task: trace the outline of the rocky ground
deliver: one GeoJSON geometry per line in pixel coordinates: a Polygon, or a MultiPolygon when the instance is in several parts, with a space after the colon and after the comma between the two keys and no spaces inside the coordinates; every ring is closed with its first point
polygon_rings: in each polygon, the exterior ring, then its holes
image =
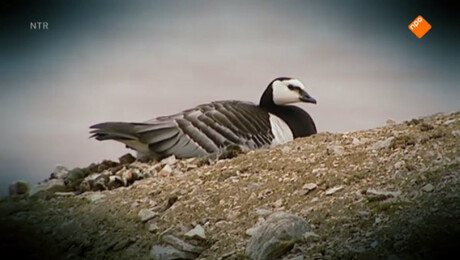
{"type": "MultiPolygon", "coordinates": [[[[460,112],[451,114],[440,114],[396,124],[390,121],[385,127],[369,130],[338,134],[322,133],[270,149],[241,154],[233,158],[212,161],[200,159],[178,160],[172,157],[158,163],[133,161],[130,156],[123,156],[119,162],[106,161],[81,169],[68,170],[58,166],[47,181],[29,188],[27,183],[17,182],[10,187],[11,195],[0,202],[1,251],[22,259],[283,259],[287,260],[322,259],[441,259],[458,250],[460,241],[460,112]]],[[[224,157],[232,157],[239,151],[230,151],[224,157]]]]}

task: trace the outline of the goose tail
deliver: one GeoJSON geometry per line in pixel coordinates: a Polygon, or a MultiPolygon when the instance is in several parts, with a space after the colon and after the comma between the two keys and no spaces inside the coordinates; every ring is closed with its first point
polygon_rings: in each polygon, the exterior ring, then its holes
{"type": "Polygon", "coordinates": [[[105,122],[90,126],[91,131],[90,132],[91,135],[90,138],[94,138],[100,141],[107,140],[127,141],[128,140],[138,140],[138,134],[136,133],[136,129],[137,123],[117,122],[105,122]]]}

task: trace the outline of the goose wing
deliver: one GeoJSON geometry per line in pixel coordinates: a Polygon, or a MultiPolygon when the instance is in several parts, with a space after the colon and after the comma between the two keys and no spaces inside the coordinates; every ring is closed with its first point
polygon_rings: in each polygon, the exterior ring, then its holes
{"type": "Polygon", "coordinates": [[[113,139],[124,143],[128,146],[142,153],[151,153],[157,157],[165,157],[173,154],[179,158],[196,157],[202,157],[220,152],[227,146],[235,144],[247,149],[254,149],[270,145],[273,136],[270,126],[269,114],[256,105],[251,103],[238,101],[223,101],[201,105],[174,115],[161,117],[141,123],[133,123],[111,122],[103,123],[92,126],[92,136],[99,140],[113,139]]]}

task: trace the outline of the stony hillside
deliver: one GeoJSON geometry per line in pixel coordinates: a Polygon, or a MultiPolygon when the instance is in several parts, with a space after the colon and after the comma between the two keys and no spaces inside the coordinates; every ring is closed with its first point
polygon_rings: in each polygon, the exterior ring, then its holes
{"type": "Polygon", "coordinates": [[[180,160],[170,157],[158,163],[134,161],[129,155],[121,157],[119,162],[105,161],[85,168],[69,170],[58,166],[47,181],[32,187],[20,181],[10,187],[11,196],[2,200],[0,206],[1,249],[4,253],[9,252],[18,259],[284,259],[288,260],[315,259],[440,259],[457,250],[460,240],[460,112],[452,114],[440,114],[397,124],[389,121],[385,127],[370,130],[338,134],[322,133],[271,149],[236,155],[238,150],[232,150],[222,156],[230,158],[212,161],[200,159],[180,160]]]}

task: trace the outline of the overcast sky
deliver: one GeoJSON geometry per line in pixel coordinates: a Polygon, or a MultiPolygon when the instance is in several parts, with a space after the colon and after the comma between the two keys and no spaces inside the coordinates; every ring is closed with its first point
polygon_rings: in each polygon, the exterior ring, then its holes
{"type": "Polygon", "coordinates": [[[89,1],[6,1],[0,5],[0,193],[5,194],[8,184],[17,179],[24,179],[33,183],[47,178],[57,163],[71,168],[81,167],[106,159],[115,159],[129,151],[117,142],[99,142],[88,138],[88,126],[102,121],[143,121],[158,116],[172,114],[196,105],[216,100],[236,99],[257,102],[268,83],[278,76],[296,77],[302,81],[310,94],[318,100],[318,105],[299,105],[312,115],[320,132],[343,132],[383,126],[388,118],[398,122],[420,116],[460,110],[459,63],[459,26],[451,5],[417,1],[314,1],[89,1]],[[408,28],[409,23],[420,14],[434,27],[420,40],[408,28]],[[48,22],[48,30],[30,30],[30,22],[48,22]]]}

